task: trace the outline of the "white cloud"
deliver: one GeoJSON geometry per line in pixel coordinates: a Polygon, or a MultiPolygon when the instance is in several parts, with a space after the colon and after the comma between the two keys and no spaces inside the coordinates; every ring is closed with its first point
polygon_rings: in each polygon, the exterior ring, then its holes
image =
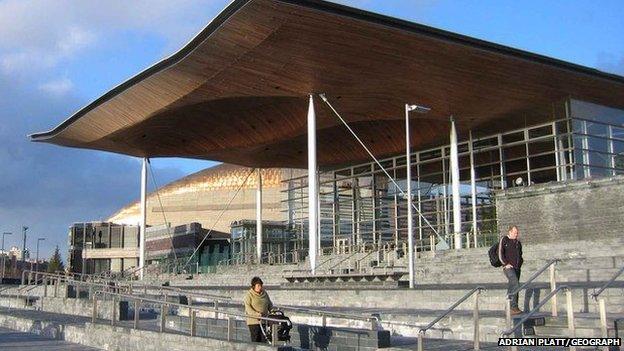
{"type": "Polygon", "coordinates": [[[61,79],[50,81],[46,83],[39,85],[39,89],[45,93],[58,96],[67,94],[73,88],[73,84],[71,80],[67,78],[61,78],[61,79]]]}
{"type": "Polygon", "coordinates": [[[113,35],[129,31],[138,31],[164,38],[167,43],[167,49],[176,48],[187,40],[199,29],[210,20],[205,14],[215,12],[226,5],[227,0],[136,0],[132,1],[112,0],[86,0],[0,0],[0,73],[11,75],[35,74],[54,67],[66,60],[71,59],[93,46],[104,42],[113,35]]]}

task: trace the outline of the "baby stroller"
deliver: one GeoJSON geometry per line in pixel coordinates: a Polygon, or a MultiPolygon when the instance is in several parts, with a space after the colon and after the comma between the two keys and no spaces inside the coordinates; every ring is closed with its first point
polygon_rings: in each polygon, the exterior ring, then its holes
{"type": "Polygon", "coordinates": [[[280,341],[290,342],[290,335],[289,333],[292,327],[292,323],[289,318],[284,315],[283,311],[276,309],[272,309],[266,317],[272,319],[281,320],[281,322],[265,320],[261,320],[260,324],[262,333],[265,339],[272,345],[272,336],[273,328],[277,328],[277,340],[280,341]]]}

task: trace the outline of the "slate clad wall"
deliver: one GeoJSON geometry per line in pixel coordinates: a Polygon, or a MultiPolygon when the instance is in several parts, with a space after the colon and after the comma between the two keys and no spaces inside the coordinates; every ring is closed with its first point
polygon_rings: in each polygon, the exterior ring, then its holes
{"type": "Polygon", "coordinates": [[[573,240],[621,236],[624,229],[624,176],[610,178],[543,184],[507,189],[496,194],[496,205],[499,231],[504,233],[509,225],[514,224],[520,227],[523,242],[553,242],[564,239],[573,240]]]}

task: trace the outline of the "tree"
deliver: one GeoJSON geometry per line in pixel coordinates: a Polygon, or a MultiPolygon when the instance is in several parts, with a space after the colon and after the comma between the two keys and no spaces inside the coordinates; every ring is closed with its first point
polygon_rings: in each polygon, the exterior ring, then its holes
{"type": "Polygon", "coordinates": [[[64,266],[58,245],[57,245],[55,249],[55,251],[49,262],[48,267],[48,272],[54,273],[55,272],[64,270],[64,266]]]}

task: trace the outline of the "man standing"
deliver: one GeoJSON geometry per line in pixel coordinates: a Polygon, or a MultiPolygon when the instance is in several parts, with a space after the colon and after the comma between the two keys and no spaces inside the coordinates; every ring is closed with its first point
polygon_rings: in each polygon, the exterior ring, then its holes
{"type": "MultiPolygon", "coordinates": [[[[499,244],[499,258],[503,266],[503,271],[508,281],[508,295],[519,287],[519,280],[521,272],[521,267],[523,262],[522,253],[522,245],[518,238],[519,236],[519,232],[517,226],[513,225],[509,227],[507,235],[502,238],[499,244]]],[[[523,313],[518,307],[518,294],[517,292],[513,295],[507,297],[511,298],[511,314],[515,315],[523,313]]]]}

